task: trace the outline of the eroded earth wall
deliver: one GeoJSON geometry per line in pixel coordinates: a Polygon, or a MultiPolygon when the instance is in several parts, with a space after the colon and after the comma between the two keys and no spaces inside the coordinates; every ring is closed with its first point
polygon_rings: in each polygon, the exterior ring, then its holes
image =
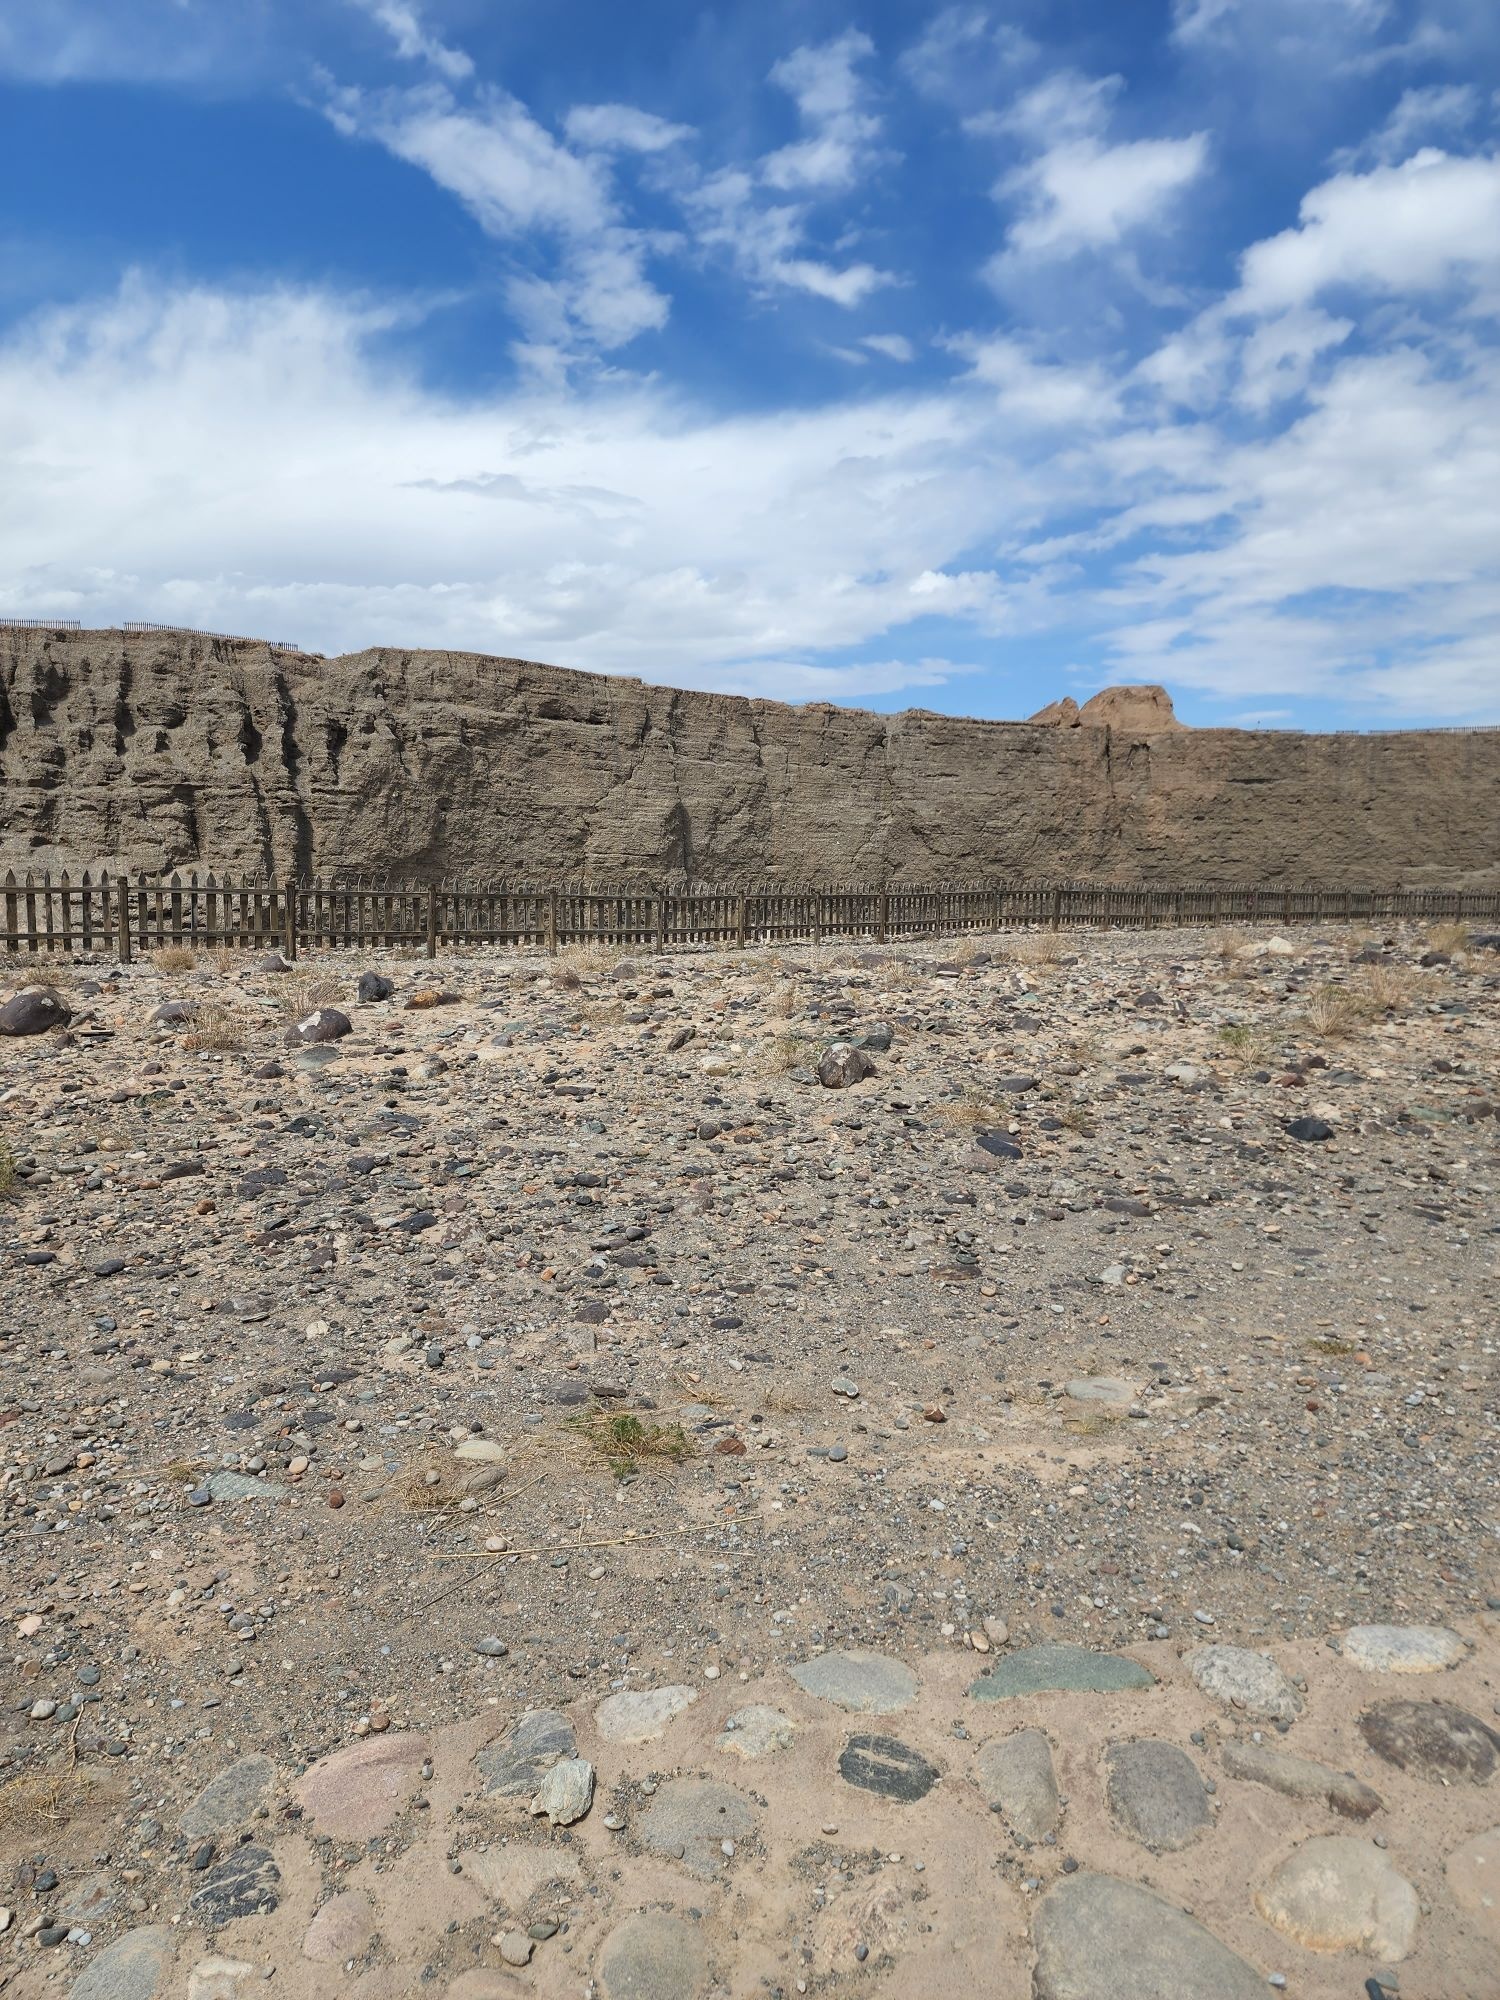
{"type": "Polygon", "coordinates": [[[1490,886],[1500,881],[1500,732],[1337,734],[1070,726],[957,719],[919,711],[894,716],[685,692],[508,659],[380,649],[329,659],[183,633],[50,632],[0,630],[0,865],[260,868],[543,881],[943,881],[1057,878],[1490,886]]]}

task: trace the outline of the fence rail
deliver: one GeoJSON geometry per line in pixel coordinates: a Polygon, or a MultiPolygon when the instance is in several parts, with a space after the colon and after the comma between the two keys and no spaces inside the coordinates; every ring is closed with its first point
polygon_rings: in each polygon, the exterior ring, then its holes
{"type": "Polygon", "coordinates": [[[147,876],[100,872],[6,875],[0,883],[0,947],[11,953],[116,952],[121,959],[169,946],[309,949],[421,946],[433,957],[440,946],[560,947],[596,943],[662,951],[676,947],[943,935],[1031,926],[1157,927],[1208,924],[1383,923],[1402,920],[1500,922],[1500,892],[1235,885],[999,884],[985,887],[837,886],[637,890],[307,881],[279,884],[198,873],[147,876]]]}

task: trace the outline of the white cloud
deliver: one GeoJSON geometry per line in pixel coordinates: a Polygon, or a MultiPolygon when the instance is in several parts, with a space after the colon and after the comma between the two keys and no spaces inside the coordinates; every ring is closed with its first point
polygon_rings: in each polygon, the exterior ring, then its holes
{"type": "Polygon", "coordinates": [[[1007,252],[1022,257],[1050,257],[1111,246],[1133,230],[1159,222],[1174,197],[1201,173],[1207,158],[1207,134],[1197,133],[1184,138],[1145,140],[1104,147],[1089,139],[1059,144],[1003,181],[1000,192],[1019,201],[1024,212],[1007,233],[1007,252]]]}
{"type": "Polygon", "coordinates": [[[1015,74],[1034,61],[1040,53],[1036,43],[1013,23],[994,20],[983,6],[960,4],[943,7],[899,59],[900,71],[921,95],[953,106],[961,112],[977,114],[1013,83],[1015,74]]]}
{"type": "Polygon", "coordinates": [[[842,193],[872,169],[879,155],[880,123],[865,107],[866,87],[857,67],[874,52],[869,39],[854,29],[828,43],[799,48],[773,66],[769,77],[796,102],[805,135],[745,166],[729,168],[682,183],[678,194],[701,246],[725,255],[753,285],[768,291],[785,286],[852,310],[894,277],[866,261],[836,262],[815,254],[809,241],[814,203],[842,193]]]}
{"type": "Polygon", "coordinates": [[[959,561],[976,532],[999,533],[1019,503],[998,433],[975,445],[971,412],[948,392],[720,419],[691,412],[649,385],[528,389],[463,398],[426,390],[380,354],[390,316],[322,294],[177,292],[143,281],[108,301],[45,318],[0,345],[0,612],[38,606],[93,622],[148,616],[284,636],[330,651],[370,643],[467,647],[698,685],[853,696],[930,682],[941,671],[919,657],[903,669],[892,636],[917,617],[952,614],[983,625],[1004,617],[1004,592],[995,576],[959,561]],[[825,669],[819,654],[864,647],[875,664],[825,669]]]}
{"type": "Polygon", "coordinates": [[[849,187],[867,164],[880,134],[880,123],[865,107],[866,87],[856,66],[875,53],[871,40],[853,28],[829,43],[800,47],[774,65],[769,79],[787,92],[796,102],[807,136],[767,154],[760,162],[760,175],[767,185],[782,191],[839,190],[849,187]]]}
{"type": "Polygon", "coordinates": [[[1173,39],[1188,46],[1258,42],[1262,47],[1290,53],[1291,48],[1324,41],[1363,42],[1375,36],[1392,18],[1391,0],[1173,0],[1173,39]]]}
{"type": "Polygon", "coordinates": [[[693,127],[667,121],[655,114],[627,104],[606,103],[575,106],[566,115],[565,126],[568,136],[576,145],[606,151],[626,151],[650,154],[661,152],[694,136],[693,127]]]}
{"type": "Polygon", "coordinates": [[[806,253],[808,214],[806,205],[762,200],[753,175],[744,169],[725,169],[684,190],[681,200],[700,245],[724,253],[750,282],[766,290],[787,286],[851,309],[876,289],[893,281],[891,275],[863,262],[840,267],[806,253]]]}
{"type": "Polygon", "coordinates": [[[1001,178],[993,191],[997,200],[1018,210],[993,271],[1002,280],[1014,265],[1112,248],[1135,231],[1161,223],[1177,195],[1203,171],[1208,157],[1207,134],[1199,132],[1180,138],[1107,142],[1110,109],[1122,86],[1119,77],[1091,78],[1066,69],[1046,77],[1006,109],[969,122],[971,130],[1016,136],[1033,155],[1001,178]]]}
{"type": "Polygon", "coordinates": [[[1475,122],[1483,106],[1479,91],[1471,84],[1426,86],[1405,90],[1382,125],[1358,146],[1344,149],[1333,157],[1335,166],[1356,168],[1376,163],[1396,164],[1404,160],[1422,141],[1441,136],[1455,137],[1475,122]]]}
{"type": "Polygon", "coordinates": [[[1098,368],[1069,367],[1038,360],[1021,342],[1010,336],[981,340],[959,340],[950,344],[970,358],[972,379],[995,390],[999,407],[1007,418],[1021,428],[1091,427],[1110,422],[1120,415],[1119,393],[1098,368]]]}
{"type": "Polygon", "coordinates": [[[434,83],[409,90],[367,93],[345,88],[331,93],[327,114],[345,135],[374,141],[424,171],[461,201],[489,235],[514,242],[542,233],[556,244],[555,268],[548,275],[524,274],[513,279],[509,295],[538,359],[561,359],[580,338],[604,349],[615,348],[666,323],[670,303],[645,274],[651,240],[622,221],[604,157],[573,152],[544,128],[518,99],[487,85],[462,102],[445,87],[434,83]]]}
{"type": "Polygon", "coordinates": [[[462,82],[474,73],[474,62],[466,53],[445,44],[427,29],[416,6],[408,0],[351,0],[351,4],[367,14],[389,35],[398,56],[406,60],[423,62],[452,82],[462,82]]]}
{"type": "Polygon", "coordinates": [[[1297,308],[1255,326],[1241,345],[1236,400],[1252,411],[1264,412],[1276,403],[1303,393],[1319,359],[1325,352],[1344,343],[1354,331],[1353,321],[1333,318],[1316,309],[1297,308]]]}
{"type": "Polygon", "coordinates": [[[900,334],[871,334],[862,337],[862,345],[877,354],[889,360],[904,364],[912,363],[916,357],[916,349],[911,340],[900,334]]]}
{"type": "Polygon", "coordinates": [[[72,0],[4,0],[0,8],[0,75],[48,85],[87,82],[130,83],[135,81],[193,87],[228,73],[241,87],[285,70],[265,9],[222,6],[188,9],[178,0],[72,0]]]}
{"type": "Polygon", "coordinates": [[[1298,225],[1251,247],[1242,260],[1238,310],[1259,315],[1309,303],[1328,289],[1345,287],[1409,297],[1500,278],[1500,158],[1479,156],[1459,158],[1426,148],[1398,166],[1377,168],[1365,175],[1341,174],[1312,189],[1301,202],[1298,225]]]}

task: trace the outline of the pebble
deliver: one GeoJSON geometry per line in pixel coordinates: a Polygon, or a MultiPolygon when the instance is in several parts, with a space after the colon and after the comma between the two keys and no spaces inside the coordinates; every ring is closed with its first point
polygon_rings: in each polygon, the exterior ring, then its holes
{"type": "Polygon", "coordinates": [[[594,1766],[585,1759],[573,1757],[561,1759],[547,1772],[529,1806],[532,1816],[545,1816],[552,1826],[573,1824],[587,1814],[592,1803],[595,1779],[594,1766]]]}
{"type": "Polygon", "coordinates": [[[1173,1852],[1189,1846],[1213,1821],[1205,1786],[1192,1760],[1176,1745],[1156,1739],[1139,1739],[1112,1745],[1106,1756],[1108,1806],[1117,1823],[1136,1840],[1156,1852],[1173,1852]]]}
{"type": "Polygon", "coordinates": [[[1058,1882],[1039,1903],[1032,1927],[1036,1955],[1032,2000],[1260,2000],[1264,2000],[1262,1977],[1192,1917],[1143,1887],[1106,1875],[1079,1871],[1058,1882]]]}
{"type": "Polygon", "coordinates": [[[1268,1655],[1238,1646],[1215,1644],[1190,1652],[1187,1663],[1195,1683],[1203,1693],[1232,1709],[1255,1720],[1292,1723],[1302,1711],[1302,1698],[1292,1683],[1268,1655]]]}
{"type": "Polygon", "coordinates": [[[1001,1813],[1012,1832],[1024,1841],[1036,1844],[1056,1832],[1061,1820],[1061,1805],[1050,1744],[1044,1731],[1030,1727],[982,1746],[975,1762],[976,1779],[987,1802],[1001,1813]]]}
{"type": "Polygon", "coordinates": [[[595,1724],[601,1736],[608,1742],[629,1745],[655,1740],[661,1737],[672,1722],[698,1699],[698,1690],[679,1683],[640,1692],[621,1692],[606,1698],[595,1710],[595,1724]]]}
{"type": "Polygon", "coordinates": [[[1365,1625],[1352,1628],[1343,1636],[1343,1654],[1351,1663],[1369,1672],[1420,1673],[1438,1671],[1458,1664],[1468,1651],[1459,1635],[1447,1628],[1432,1626],[1365,1625]]]}
{"type": "Polygon", "coordinates": [[[897,1712],[910,1706],[917,1695],[917,1677],[903,1663],[872,1652],[854,1650],[824,1654],[789,1668],[792,1678],[803,1691],[849,1712],[880,1715],[897,1712]]]}
{"type": "Polygon", "coordinates": [[[1255,1895],[1256,1908],[1268,1923],[1313,1951],[1354,1951],[1398,1963],[1410,1954],[1420,1914],[1416,1892],[1374,1845],[1345,1836],[1323,1836],[1306,1841],[1279,1865],[1267,1885],[1255,1895]]]}

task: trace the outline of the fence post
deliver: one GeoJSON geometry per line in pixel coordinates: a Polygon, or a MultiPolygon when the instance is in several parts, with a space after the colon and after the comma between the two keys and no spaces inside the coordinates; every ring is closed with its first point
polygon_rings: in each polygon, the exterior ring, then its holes
{"type": "Polygon", "coordinates": [[[297,957],[297,891],[294,884],[286,883],[283,887],[283,922],[284,954],[288,961],[295,961],[297,957]]]}
{"type": "MultiPolygon", "coordinates": [[[[429,884],[427,895],[426,930],[426,956],[429,961],[436,959],[438,934],[438,893],[435,885],[429,884]]],[[[549,920],[549,943],[552,950],[556,950],[555,924],[549,920]]]]}
{"type": "Polygon", "coordinates": [[[737,948],[742,948],[746,945],[747,931],[747,897],[742,893],[736,898],[736,928],[735,943],[737,948]]]}
{"type": "Polygon", "coordinates": [[[128,873],[122,869],[118,878],[116,895],[118,926],[118,956],[121,963],[130,964],[132,957],[132,944],[130,924],[128,873]]]}
{"type": "Polygon", "coordinates": [[[889,892],[882,888],[878,900],[877,923],[877,941],[882,944],[888,943],[889,933],[889,892]]]}
{"type": "Polygon", "coordinates": [[[658,955],[664,952],[666,943],[666,899],[665,892],[659,892],[655,899],[655,951],[658,955]]]}
{"type": "Polygon", "coordinates": [[[558,892],[553,889],[548,891],[546,921],[546,939],[548,952],[556,956],[558,949],[558,892]]]}
{"type": "Polygon", "coordinates": [[[1055,931],[1060,929],[1061,923],[1063,892],[1061,886],[1054,888],[1052,895],[1051,928],[1055,931]]]}

